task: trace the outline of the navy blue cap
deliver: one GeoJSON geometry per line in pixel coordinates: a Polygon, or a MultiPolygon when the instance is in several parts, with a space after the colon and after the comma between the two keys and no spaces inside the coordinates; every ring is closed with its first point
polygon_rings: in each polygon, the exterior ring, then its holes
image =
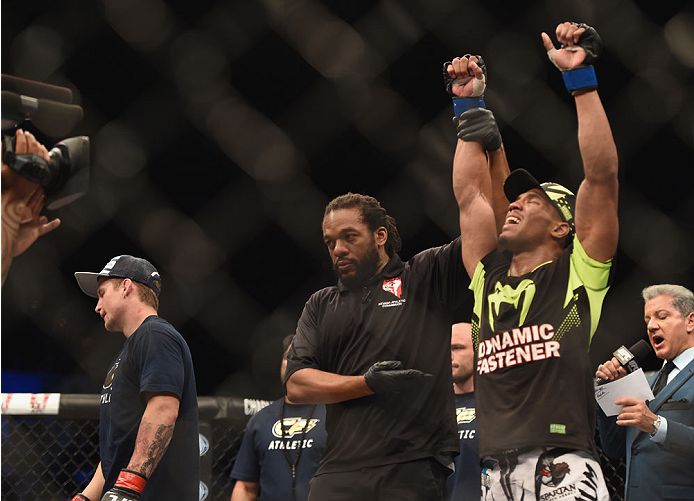
{"type": "Polygon", "coordinates": [[[84,293],[92,297],[97,298],[97,290],[100,277],[119,278],[127,278],[144,285],[152,289],[158,299],[161,288],[161,278],[155,267],[148,260],[127,255],[121,255],[111,259],[99,273],[87,272],[75,272],[74,274],[80,287],[84,293]]]}

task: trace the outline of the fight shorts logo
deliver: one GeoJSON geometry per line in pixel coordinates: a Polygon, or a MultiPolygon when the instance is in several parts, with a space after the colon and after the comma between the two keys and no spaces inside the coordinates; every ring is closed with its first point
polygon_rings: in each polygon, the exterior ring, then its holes
{"type": "Polygon", "coordinates": [[[316,426],[320,419],[311,419],[309,423],[305,418],[297,417],[284,418],[284,419],[281,425],[279,420],[276,421],[272,428],[273,435],[279,438],[291,438],[296,435],[302,433],[305,427],[307,433],[316,426]],[[282,433],[282,429],[284,429],[284,436],[282,433]]]}
{"type": "Polygon", "coordinates": [[[389,279],[384,280],[382,286],[383,290],[392,294],[400,298],[402,293],[402,280],[400,276],[395,278],[389,279]]]}
{"type": "Polygon", "coordinates": [[[473,421],[476,417],[475,408],[459,407],[461,408],[456,408],[456,418],[458,424],[465,423],[469,423],[473,421]]]}
{"type": "Polygon", "coordinates": [[[568,463],[564,462],[554,463],[554,457],[550,456],[540,457],[540,467],[536,469],[536,485],[541,484],[550,487],[557,487],[570,471],[568,463]]]}

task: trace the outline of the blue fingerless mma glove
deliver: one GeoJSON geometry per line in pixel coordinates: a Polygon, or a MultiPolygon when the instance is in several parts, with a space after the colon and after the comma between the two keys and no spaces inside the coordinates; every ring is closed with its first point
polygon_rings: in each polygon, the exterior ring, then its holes
{"type": "Polygon", "coordinates": [[[576,68],[568,70],[561,69],[555,62],[553,58],[558,49],[552,48],[547,54],[550,61],[562,71],[562,76],[567,90],[570,94],[574,95],[579,92],[594,90],[598,88],[597,78],[592,64],[599,56],[602,50],[602,41],[596,30],[592,27],[583,23],[571,23],[586,30],[580,37],[577,45],[569,47],[563,46],[560,48],[568,50],[582,50],[587,53],[582,65],[576,68]]]}

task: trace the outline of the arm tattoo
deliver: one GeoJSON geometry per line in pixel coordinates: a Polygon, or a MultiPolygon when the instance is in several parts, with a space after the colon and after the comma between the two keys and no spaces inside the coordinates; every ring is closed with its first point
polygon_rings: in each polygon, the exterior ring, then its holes
{"type": "Polygon", "coordinates": [[[159,425],[156,432],[154,441],[150,445],[147,451],[147,458],[140,469],[147,478],[157,465],[163,456],[173,435],[174,426],[159,425]]]}
{"type": "Polygon", "coordinates": [[[152,429],[154,425],[143,420],[134,451],[143,453],[142,462],[133,469],[147,478],[151,475],[163,456],[171,440],[174,429],[174,425],[170,425],[158,424],[156,431],[152,429]],[[154,431],[154,437],[150,436],[152,431],[154,431]]]}

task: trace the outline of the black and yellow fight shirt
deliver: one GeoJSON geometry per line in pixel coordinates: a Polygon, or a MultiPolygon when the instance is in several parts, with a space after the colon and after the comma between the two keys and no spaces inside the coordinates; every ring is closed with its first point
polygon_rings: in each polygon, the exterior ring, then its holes
{"type": "Polygon", "coordinates": [[[599,321],[602,304],[610,283],[612,260],[602,263],[591,259],[585,252],[576,237],[556,260],[542,264],[529,273],[518,277],[509,276],[510,257],[496,249],[484,257],[476,268],[470,287],[475,297],[472,322],[473,345],[475,349],[475,384],[481,457],[495,455],[512,449],[545,446],[565,447],[583,450],[594,455],[595,401],[588,349],[599,321]]]}

